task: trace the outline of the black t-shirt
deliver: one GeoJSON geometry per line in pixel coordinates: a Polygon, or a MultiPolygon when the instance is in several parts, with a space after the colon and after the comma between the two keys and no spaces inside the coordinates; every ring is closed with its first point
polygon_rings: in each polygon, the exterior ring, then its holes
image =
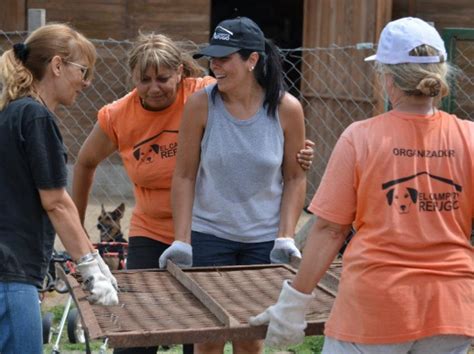
{"type": "Polygon", "coordinates": [[[32,98],[26,97],[11,102],[0,114],[0,277],[0,281],[24,282],[40,286],[44,278],[52,252],[55,234],[53,227],[41,203],[38,189],[50,189],[66,187],[67,181],[66,154],[61,135],[53,115],[48,109],[32,98]]]}

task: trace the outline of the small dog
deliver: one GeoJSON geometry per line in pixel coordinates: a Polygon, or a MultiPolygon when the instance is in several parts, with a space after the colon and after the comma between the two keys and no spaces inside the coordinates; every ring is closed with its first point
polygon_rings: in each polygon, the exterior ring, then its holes
{"type": "Polygon", "coordinates": [[[121,229],[120,221],[124,215],[125,209],[125,204],[121,203],[116,209],[111,212],[106,212],[103,204],[101,207],[101,213],[98,218],[97,228],[99,229],[100,233],[100,242],[127,242],[123,236],[121,229]]]}
{"type": "Polygon", "coordinates": [[[396,207],[400,214],[406,214],[409,212],[411,205],[417,202],[418,192],[415,188],[403,188],[399,187],[397,188],[393,188],[388,191],[386,195],[388,204],[390,206],[394,205],[396,207]]]}
{"type": "Polygon", "coordinates": [[[124,215],[125,207],[124,203],[121,203],[116,209],[110,212],[106,211],[103,205],[102,206],[101,213],[98,218],[97,228],[100,230],[100,243],[96,244],[95,246],[99,252],[104,261],[111,270],[119,270],[125,268],[125,261],[128,247],[126,246],[127,241],[124,237],[121,228],[120,221],[124,215]]]}

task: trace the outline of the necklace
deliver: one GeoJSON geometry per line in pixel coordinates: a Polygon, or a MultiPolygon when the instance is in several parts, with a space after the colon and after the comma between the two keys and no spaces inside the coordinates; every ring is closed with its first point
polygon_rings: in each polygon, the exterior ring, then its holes
{"type": "Polygon", "coordinates": [[[48,106],[44,100],[39,94],[38,97],[41,103],[49,110],[50,110],[48,106]]]}

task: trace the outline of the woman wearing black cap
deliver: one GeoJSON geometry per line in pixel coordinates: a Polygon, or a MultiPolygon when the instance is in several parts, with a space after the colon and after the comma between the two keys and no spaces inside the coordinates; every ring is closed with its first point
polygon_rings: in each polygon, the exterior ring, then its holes
{"type": "MultiPolygon", "coordinates": [[[[247,265],[251,264],[288,263],[291,256],[300,257],[300,252],[295,246],[293,238],[296,225],[304,201],[306,180],[304,172],[294,157],[304,144],[304,119],[302,107],[298,100],[284,90],[280,58],[276,49],[252,20],[244,17],[223,21],[216,27],[210,44],[197,55],[210,57],[210,66],[218,82],[193,95],[186,104],[180,132],[178,157],[172,185],[172,201],[176,240],[160,258],[160,266],[165,266],[167,259],[178,260],[185,254],[192,254],[193,266],[247,265]]],[[[239,341],[233,343],[235,353],[247,352],[258,353],[263,349],[261,341],[239,341]]],[[[201,353],[223,352],[224,342],[196,344],[196,350],[201,353]]]]}
{"type": "MultiPolygon", "coordinates": [[[[116,151],[120,154],[126,171],[134,186],[135,204],[130,225],[127,269],[146,269],[158,267],[158,259],[174,240],[174,234],[170,203],[171,179],[175,165],[179,129],[184,105],[190,95],[207,85],[215,82],[214,78],[207,76],[201,78],[204,70],[193,60],[179,43],[162,34],[149,33],[138,36],[128,54],[128,62],[134,87],[132,91],[116,101],[103,107],[99,112],[97,122],[81,148],[75,165],[72,192],[81,220],[85,218],[88,200],[96,168],[103,160],[116,151]]],[[[156,353],[157,346],[144,348],[115,348],[115,353],[156,353]]],[[[311,165],[312,149],[302,150],[300,164],[307,169],[311,165]]],[[[184,265],[191,262],[191,256],[174,260],[177,264],[184,265]]],[[[185,346],[184,352],[190,352],[189,347],[185,346]]]]}

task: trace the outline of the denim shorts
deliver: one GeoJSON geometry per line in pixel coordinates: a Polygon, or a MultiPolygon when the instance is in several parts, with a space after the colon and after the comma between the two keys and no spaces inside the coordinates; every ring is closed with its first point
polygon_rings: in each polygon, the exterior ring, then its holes
{"type": "Polygon", "coordinates": [[[24,283],[12,282],[0,282],[0,354],[16,354],[20,353],[37,354],[43,353],[42,342],[42,323],[39,302],[38,289],[33,285],[24,283]]]}
{"type": "Polygon", "coordinates": [[[226,240],[209,234],[193,231],[191,232],[191,243],[193,251],[193,266],[199,267],[204,266],[248,265],[265,264],[270,264],[270,253],[274,245],[274,241],[261,242],[255,243],[245,243],[226,240]]]}

